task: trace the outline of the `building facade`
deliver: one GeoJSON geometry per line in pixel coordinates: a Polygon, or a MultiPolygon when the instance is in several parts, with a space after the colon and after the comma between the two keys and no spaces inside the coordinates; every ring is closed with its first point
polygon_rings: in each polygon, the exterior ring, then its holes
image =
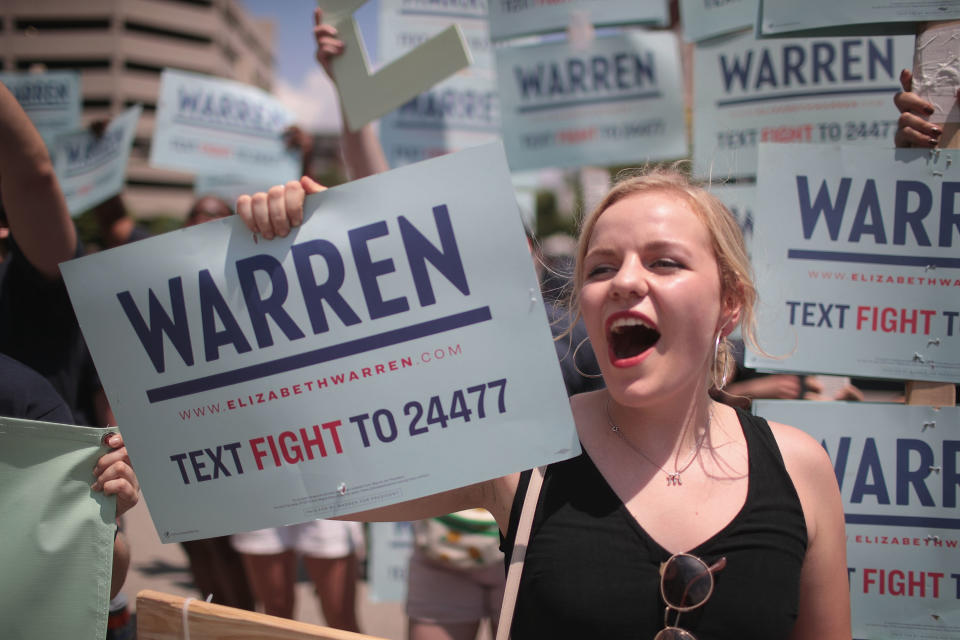
{"type": "Polygon", "coordinates": [[[137,216],[184,216],[193,198],[193,177],[188,174],[152,168],[147,166],[161,73],[167,67],[228,78],[270,91],[273,80],[273,23],[248,16],[237,0],[3,0],[0,4],[0,68],[6,71],[51,70],[78,70],[81,78],[84,123],[111,117],[140,102],[144,109],[131,155],[125,201],[137,216]]]}

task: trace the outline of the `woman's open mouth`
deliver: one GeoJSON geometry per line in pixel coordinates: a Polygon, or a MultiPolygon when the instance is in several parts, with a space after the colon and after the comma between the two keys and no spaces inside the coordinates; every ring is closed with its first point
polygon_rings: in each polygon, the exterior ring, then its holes
{"type": "Polygon", "coordinates": [[[653,323],[639,316],[630,314],[615,314],[608,322],[608,341],[612,361],[615,366],[626,367],[635,364],[656,344],[660,337],[660,332],[654,327],[653,323]]]}

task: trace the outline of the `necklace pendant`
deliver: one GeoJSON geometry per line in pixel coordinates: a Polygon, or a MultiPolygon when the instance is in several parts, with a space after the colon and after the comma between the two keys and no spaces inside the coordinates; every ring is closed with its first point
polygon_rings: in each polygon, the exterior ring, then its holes
{"type": "Polygon", "coordinates": [[[682,485],[681,479],[680,472],[676,472],[672,473],[666,473],[667,486],[678,486],[682,485]]]}

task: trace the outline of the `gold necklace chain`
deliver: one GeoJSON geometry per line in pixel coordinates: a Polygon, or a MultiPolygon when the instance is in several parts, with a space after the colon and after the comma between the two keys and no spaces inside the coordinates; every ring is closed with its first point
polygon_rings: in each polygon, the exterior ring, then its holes
{"type": "Polygon", "coordinates": [[[698,440],[692,455],[685,465],[681,468],[678,468],[675,461],[675,470],[671,473],[655,462],[625,437],[620,426],[614,423],[609,410],[609,398],[605,403],[605,410],[607,417],[608,423],[612,431],[636,453],[663,472],[666,477],[667,486],[678,486],[682,485],[681,474],[689,468],[697,457],[701,449],[704,440],[709,429],[705,429],[703,433],[698,440]]]}

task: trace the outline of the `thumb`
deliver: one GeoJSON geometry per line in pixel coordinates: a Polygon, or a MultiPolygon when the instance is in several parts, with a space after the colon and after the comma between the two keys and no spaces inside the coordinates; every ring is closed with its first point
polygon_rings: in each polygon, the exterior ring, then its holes
{"type": "Polygon", "coordinates": [[[900,82],[902,87],[904,91],[912,91],[912,72],[908,69],[904,68],[901,72],[900,77],[900,82]]]}
{"type": "Polygon", "coordinates": [[[323,191],[328,188],[318,183],[308,176],[303,176],[300,180],[301,185],[304,189],[305,193],[309,195],[323,191]]]}

